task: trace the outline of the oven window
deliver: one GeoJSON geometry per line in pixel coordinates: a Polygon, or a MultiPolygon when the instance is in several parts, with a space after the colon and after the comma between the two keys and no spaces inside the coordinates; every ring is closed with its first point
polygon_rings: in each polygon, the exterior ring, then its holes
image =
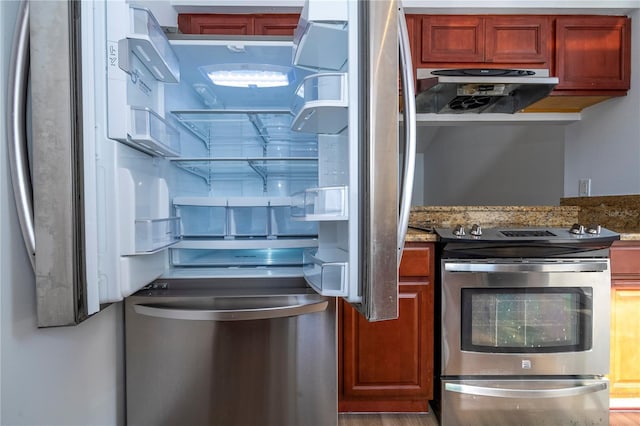
{"type": "Polygon", "coordinates": [[[574,351],[583,351],[591,349],[592,321],[592,292],[591,288],[476,289],[462,288],[462,319],[461,350],[480,352],[529,353],[544,353],[574,351]]]}

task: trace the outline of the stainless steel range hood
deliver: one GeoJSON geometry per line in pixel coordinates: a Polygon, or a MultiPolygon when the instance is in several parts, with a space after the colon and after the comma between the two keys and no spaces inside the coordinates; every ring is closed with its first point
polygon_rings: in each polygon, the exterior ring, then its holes
{"type": "Polygon", "coordinates": [[[548,96],[559,81],[557,77],[549,77],[549,70],[477,69],[451,69],[445,70],[417,69],[416,108],[417,113],[458,114],[500,113],[511,114],[518,112],[530,105],[548,96]]]}

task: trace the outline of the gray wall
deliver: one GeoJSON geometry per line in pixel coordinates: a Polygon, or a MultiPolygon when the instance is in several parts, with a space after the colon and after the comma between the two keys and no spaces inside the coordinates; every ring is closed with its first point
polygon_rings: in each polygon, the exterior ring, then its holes
{"type": "Polygon", "coordinates": [[[578,196],[578,180],[582,178],[591,178],[591,195],[640,194],[640,10],[635,10],[632,16],[632,64],[631,89],[626,97],[609,100],[591,107],[583,111],[581,121],[567,126],[565,146],[565,181],[564,192],[566,196],[578,196]]]}
{"type": "Polygon", "coordinates": [[[0,121],[0,213],[0,329],[1,333],[0,352],[0,425],[113,425],[124,424],[124,388],[123,333],[121,304],[113,305],[80,326],[54,329],[36,329],[34,278],[22,240],[13,202],[7,157],[5,129],[5,95],[9,53],[17,8],[17,2],[0,1],[0,25],[3,35],[0,45],[0,121]]]}
{"type": "Polygon", "coordinates": [[[423,188],[418,184],[415,190],[423,193],[424,204],[431,205],[557,205],[563,194],[564,146],[564,127],[559,125],[468,125],[447,127],[423,127],[418,130],[418,149],[424,153],[423,188]]]}

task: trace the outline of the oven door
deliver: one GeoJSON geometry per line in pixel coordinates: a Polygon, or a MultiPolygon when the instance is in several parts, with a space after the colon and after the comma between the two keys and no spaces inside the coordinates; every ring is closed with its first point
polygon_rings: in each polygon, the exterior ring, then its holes
{"type": "Polygon", "coordinates": [[[488,260],[442,260],[442,376],[479,375],[604,375],[609,372],[610,272],[609,259],[492,259],[488,260]]]}

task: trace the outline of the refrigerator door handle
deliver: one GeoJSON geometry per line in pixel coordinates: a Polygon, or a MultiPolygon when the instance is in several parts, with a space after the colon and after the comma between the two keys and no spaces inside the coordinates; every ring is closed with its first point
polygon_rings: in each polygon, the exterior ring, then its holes
{"type": "Polygon", "coordinates": [[[27,143],[26,124],[27,101],[29,66],[29,1],[23,0],[20,5],[18,24],[14,36],[9,70],[7,108],[7,135],[9,158],[13,190],[16,207],[24,241],[32,267],[35,271],[35,240],[33,199],[27,143]]]}
{"type": "Polygon", "coordinates": [[[403,93],[403,117],[405,132],[405,146],[403,168],[400,189],[400,208],[398,230],[398,264],[400,263],[409,221],[415,170],[416,144],[416,117],[415,92],[411,54],[407,25],[403,9],[399,7],[398,20],[400,63],[403,93]]]}
{"type": "Polygon", "coordinates": [[[328,306],[328,300],[324,299],[318,301],[317,299],[312,302],[273,307],[226,309],[212,309],[214,310],[179,308],[165,305],[159,306],[139,304],[134,305],[134,309],[136,313],[147,316],[167,319],[182,320],[226,321],[235,321],[258,320],[298,316],[311,313],[325,311],[328,306]]]}
{"type": "Polygon", "coordinates": [[[607,390],[607,382],[605,382],[567,387],[565,388],[532,390],[528,389],[510,389],[485,387],[453,383],[445,383],[445,389],[447,391],[478,396],[483,396],[505,398],[556,398],[583,395],[607,390]]]}

